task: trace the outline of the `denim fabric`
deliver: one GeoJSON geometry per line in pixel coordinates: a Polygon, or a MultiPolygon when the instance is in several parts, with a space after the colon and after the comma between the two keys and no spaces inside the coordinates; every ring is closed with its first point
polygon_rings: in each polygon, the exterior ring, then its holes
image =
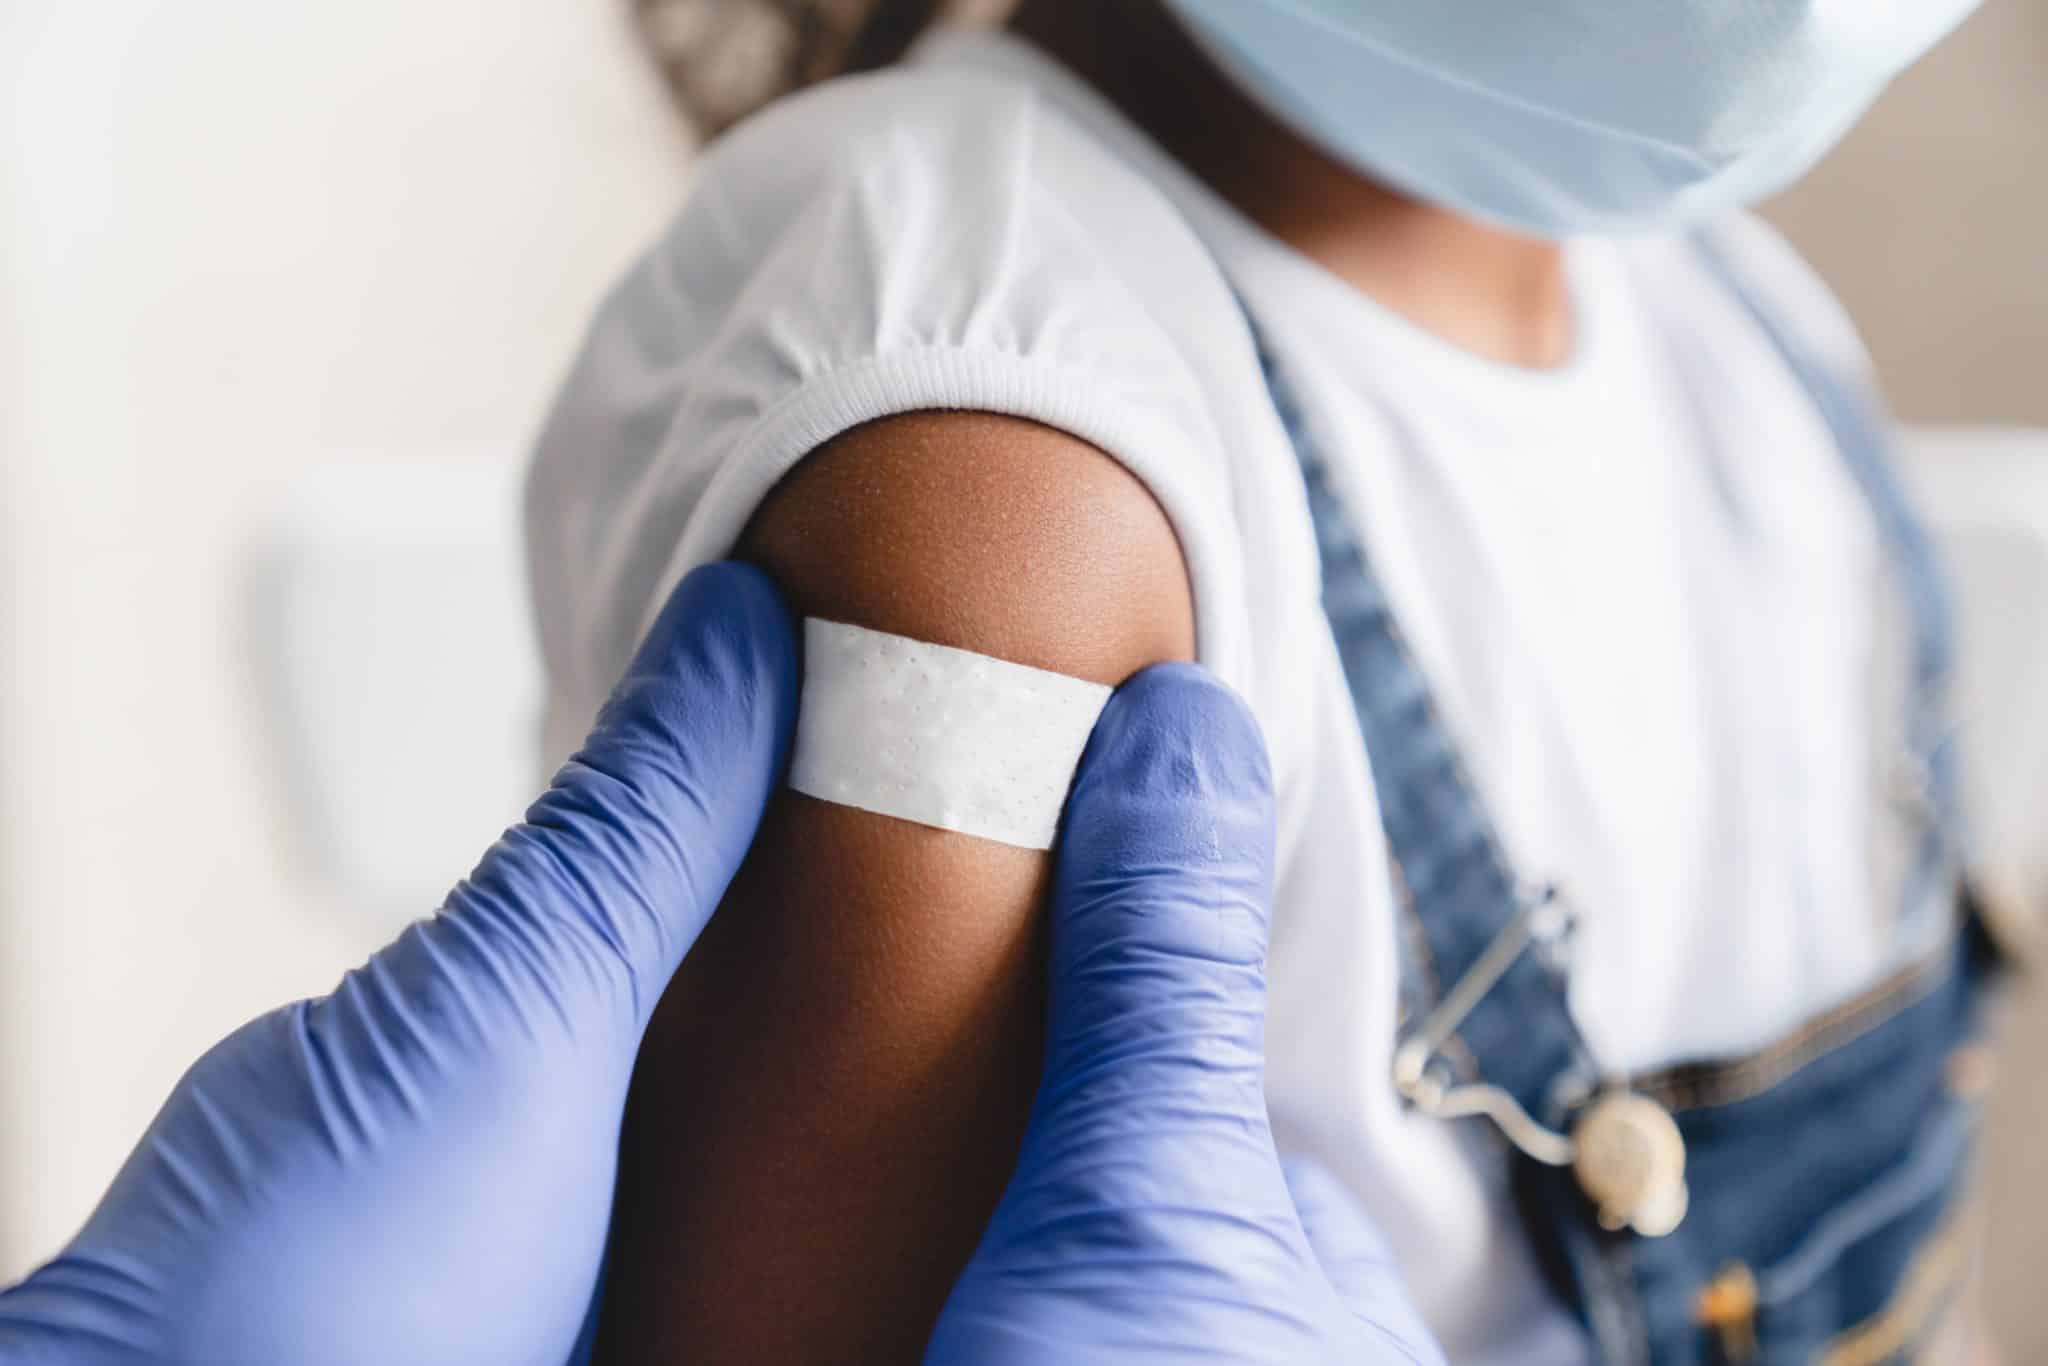
{"type": "MultiPolygon", "coordinates": [[[[1545,1165],[1508,1146],[1518,1203],[1535,1246],[1558,1291],[1579,1310],[1604,1359],[1614,1363],[1882,1362],[1910,1358],[1947,1297],[1953,1233],[1974,1127],[1974,1100],[1954,1082],[1959,1047],[1976,1037],[1994,954],[1978,920],[1955,894],[1939,898],[1957,928],[1925,959],[1754,1056],[1689,1064],[1625,1083],[1671,1111],[1686,1142],[1689,1212],[1674,1232],[1658,1239],[1602,1228],[1569,1167],[1545,1165]],[[1733,1315],[1724,1292],[1731,1276],[1746,1289],[1733,1315]]],[[[1311,429],[1269,352],[1260,347],[1274,404],[1299,454],[1321,561],[1323,604],[1358,714],[1385,827],[1412,921],[1403,937],[1403,1029],[1407,1032],[1540,896],[1518,883],[1394,618],[1383,586],[1332,490],[1311,429]]],[[[1808,357],[1710,237],[1701,236],[1702,259],[1741,298],[1814,399],[1869,503],[1914,630],[1902,743],[1925,779],[1924,817],[1909,833],[1907,910],[1958,884],[1953,747],[1946,722],[1951,625],[1933,550],[1890,474],[1883,416],[1808,357]]],[[[1544,1124],[1565,1132],[1594,1091],[1594,1072],[1569,1009],[1561,956],[1526,950],[1478,1001],[1431,1064],[1442,1082],[1484,1080],[1544,1124]]]]}

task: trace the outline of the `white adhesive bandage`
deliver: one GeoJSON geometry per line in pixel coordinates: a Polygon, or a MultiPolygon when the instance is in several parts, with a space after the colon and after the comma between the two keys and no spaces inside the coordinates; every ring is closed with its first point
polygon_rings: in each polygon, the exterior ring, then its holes
{"type": "Polygon", "coordinates": [[[795,790],[826,801],[1030,849],[1050,849],[1062,807],[1087,739],[1111,691],[1109,687],[967,651],[850,625],[808,618],[804,622],[804,677],[789,782],[795,790]]]}

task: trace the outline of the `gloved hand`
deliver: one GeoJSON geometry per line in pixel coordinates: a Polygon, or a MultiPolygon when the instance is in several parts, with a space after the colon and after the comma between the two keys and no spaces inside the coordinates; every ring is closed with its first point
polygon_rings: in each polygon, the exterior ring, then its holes
{"type": "Polygon", "coordinates": [[[1312,1167],[1282,1168],[1268,1122],[1263,1090],[1264,972],[1272,888],[1273,812],[1265,749],[1250,714],[1226,689],[1192,666],[1160,666],[1142,673],[1114,693],[1093,733],[1063,819],[1054,877],[1047,1054],[1043,1079],[1012,1183],[943,1313],[926,1358],[928,1366],[1021,1366],[1208,1361],[1442,1364],[1441,1354],[1408,1300],[1384,1243],[1329,1176],[1312,1167]]]}
{"type": "Polygon", "coordinates": [[[431,920],[413,926],[325,996],[260,1017],[207,1053],[183,1079],[75,1242],[0,1302],[0,1362],[91,1366],[138,1362],[217,1366],[500,1366],[567,1361],[591,1307],[607,1230],[621,1117],[636,1051],[653,1005],[735,873],[785,761],[797,694],[796,644],[784,606],[760,572],[729,564],[697,570],[676,591],[578,755],[431,920]]]}
{"type": "MultiPolygon", "coordinates": [[[[433,920],[414,927],[325,997],[262,1017],[208,1053],[183,1080],[83,1232],[62,1256],[0,1299],[0,1361],[275,1366],[552,1363],[580,1359],[599,1273],[625,1089],[648,1013],[735,872],[784,761],[795,701],[794,641],[785,613],[762,575],[715,565],[680,586],[579,755],[433,920]]],[[[1057,862],[1049,1059],[1016,1182],[946,1310],[928,1355],[934,1366],[1110,1360],[1439,1361],[1374,1237],[1312,1173],[1283,1177],[1266,1123],[1260,1073],[1272,813],[1262,745],[1242,706],[1196,670],[1172,667],[1144,673],[1112,698],[1083,761],[1057,862]]]]}

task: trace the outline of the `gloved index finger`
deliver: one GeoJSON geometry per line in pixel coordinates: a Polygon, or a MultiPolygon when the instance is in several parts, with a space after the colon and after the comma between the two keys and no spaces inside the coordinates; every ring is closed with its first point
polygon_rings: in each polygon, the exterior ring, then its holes
{"type": "Polygon", "coordinates": [[[487,908],[489,919],[566,932],[570,942],[618,957],[632,976],[643,1015],[725,894],[787,764],[798,690],[797,648],[790,616],[768,576],[750,566],[725,562],[696,569],[677,587],[604,707],[584,745],[450,900],[450,912],[487,908]]]}
{"type": "Polygon", "coordinates": [[[1408,1292],[1386,1237],[1329,1169],[1307,1158],[1283,1159],[1283,1174],[1317,1265],[1334,1294],[1357,1321],[1361,1335],[1383,1347],[1385,1360],[1405,1360],[1420,1366],[1444,1366],[1444,1356],[1408,1292]]]}

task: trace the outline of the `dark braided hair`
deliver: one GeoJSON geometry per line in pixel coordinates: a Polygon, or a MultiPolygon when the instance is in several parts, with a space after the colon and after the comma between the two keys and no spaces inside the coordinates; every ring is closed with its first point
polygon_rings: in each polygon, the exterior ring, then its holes
{"type": "Polygon", "coordinates": [[[941,16],[988,17],[1004,8],[1003,0],[631,0],[633,16],[682,113],[704,134],[714,133],[776,96],[837,74],[876,68],[897,60],[926,28],[941,16]]]}

